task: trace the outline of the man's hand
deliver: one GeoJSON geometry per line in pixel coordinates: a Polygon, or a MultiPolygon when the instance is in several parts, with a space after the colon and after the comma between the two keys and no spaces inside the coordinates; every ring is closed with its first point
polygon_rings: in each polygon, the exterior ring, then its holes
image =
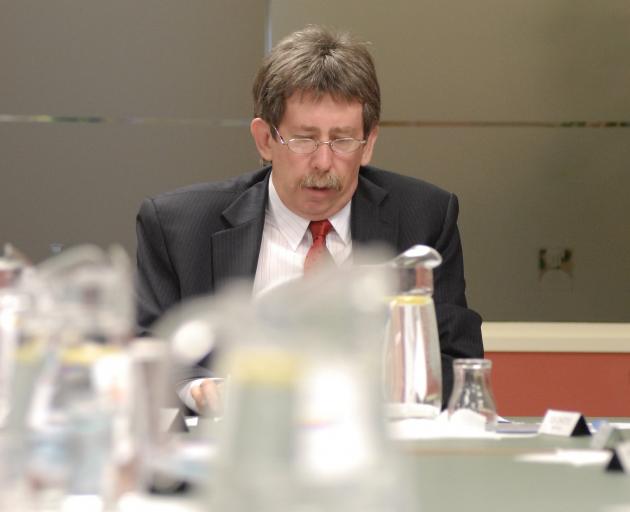
{"type": "Polygon", "coordinates": [[[191,395],[195,402],[198,412],[205,415],[217,416],[221,414],[223,408],[222,397],[223,379],[211,378],[203,379],[200,384],[191,388],[191,395]]]}

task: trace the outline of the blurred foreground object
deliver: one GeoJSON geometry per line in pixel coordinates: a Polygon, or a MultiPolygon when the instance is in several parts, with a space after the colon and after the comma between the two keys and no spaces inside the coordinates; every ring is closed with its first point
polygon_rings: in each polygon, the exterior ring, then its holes
{"type": "Polygon", "coordinates": [[[4,252],[0,259],[0,426],[4,424],[9,407],[9,391],[12,374],[13,360],[17,334],[17,316],[21,306],[21,299],[17,284],[22,274],[29,264],[28,260],[10,244],[5,244],[4,252]]]}
{"type": "Polygon", "coordinates": [[[434,302],[432,298],[433,288],[433,269],[442,263],[442,259],[438,252],[428,246],[416,245],[396,257],[392,263],[397,280],[397,294],[391,299],[389,319],[384,350],[384,388],[387,404],[387,412],[391,419],[404,418],[436,418],[440,412],[442,404],[442,379],[440,347],[434,302]]]}
{"type": "MultiPolygon", "coordinates": [[[[250,290],[246,287],[229,290],[216,297],[192,303],[189,316],[182,308],[178,315],[181,326],[206,321],[218,333],[217,346],[221,355],[216,371],[226,379],[225,411],[220,426],[217,459],[210,482],[208,499],[212,510],[276,512],[293,510],[364,511],[407,510],[409,496],[386,436],[381,389],[382,347],[387,308],[383,298],[392,294],[390,267],[382,266],[331,268],[310,277],[281,285],[252,304],[250,290]]],[[[170,334],[160,330],[160,336],[171,339],[178,329],[172,325],[170,334]]]]}
{"type": "Polygon", "coordinates": [[[20,251],[10,244],[5,244],[2,256],[0,256],[0,289],[7,288],[15,285],[24,269],[30,266],[30,262],[20,251]]]}
{"type": "Polygon", "coordinates": [[[86,496],[105,505],[115,486],[116,429],[128,413],[129,385],[129,365],[124,349],[132,331],[134,314],[129,260],[121,249],[114,248],[107,253],[94,246],[80,246],[61,252],[23,275],[15,289],[20,299],[16,320],[16,336],[9,395],[9,411],[2,435],[2,473],[8,488],[24,486],[33,494],[55,495],[59,499],[74,496],[86,496]]]}

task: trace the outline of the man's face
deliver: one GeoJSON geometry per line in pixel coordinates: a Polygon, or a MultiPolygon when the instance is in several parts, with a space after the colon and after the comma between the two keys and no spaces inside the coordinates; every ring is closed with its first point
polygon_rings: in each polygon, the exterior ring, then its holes
{"type": "MultiPolygon", "coordinates": [[[[280,198],[289,209],[298,215],[309,220],[319,220],[331,217],[349,202],[357,187],[359,167],[369,163],[377,133],[375,128],[367,137],[367,143],[355,152],[343,154],[333,152],[328,145],[320,145],[313,154],[296,154],[278,139],[271,138],[270,127],[261,119],[255,119],[252,123],[252,132],[262,157],[273,164],[272,180],[280,198]]],[[[311,138],[317,141],[327,141],[347,137],[363,139],[362,105],[358,102],[337,101],[328,94],[316,101],[311,94],[294,93],[287,101],[284,116],[277,129],[285,141],[295,138],[311,138]]]]}

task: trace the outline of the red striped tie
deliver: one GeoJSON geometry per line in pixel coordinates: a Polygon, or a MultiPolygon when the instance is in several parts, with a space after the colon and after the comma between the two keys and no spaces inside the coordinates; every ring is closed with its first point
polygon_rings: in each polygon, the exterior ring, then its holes
{"type": "Polygon", "coordinates": [[[326,247],[326,237],[332,228],[331,223],[326,219],[318,221],[311,221],[308,228],[312,234],[313,242],[306,256],[304,264],[304,275],[308,274],[318,267],[327,262],[332,262],[332,257],[326,247]]]}

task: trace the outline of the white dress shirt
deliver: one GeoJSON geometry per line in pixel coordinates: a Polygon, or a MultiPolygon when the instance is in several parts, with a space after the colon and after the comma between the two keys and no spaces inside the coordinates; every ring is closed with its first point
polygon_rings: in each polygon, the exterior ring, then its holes
{"type": "MultiPolygon", "coordinates": [[[[274,287],[290,280],[300,278],[303,274],[304,261],[312,243],[312,236],[308,228],[310,221],[297,215],[287,208],[279,197],[271,179],[269,183],[268,201],[265,214],[265,221],[253,288],[253,296],[256,297],[274,287]]],[[[338,266],[346,262],[350,258],[352,247],[350,228],[350,202],[329,219],[333,227],[326,237],[326,246],[333,259],[338,266]]]]}
{"type": "MultiPolygon", "coordinates": [[[[252,294],[254,298],[285,282],[302,277],[305,258],[312,243],[312,236],[308,228],[310,221],[299,216],[286,207],[277,193],[271,176],[269,180],[268,200],[265,215],[265,221],[252,294]]],[[[350,261],[352,249],[352,243],[350,227],[350,213],[351,205],[349,201],[341,210],[328,219],[331,223],[333,228],[326,237],[326,246],[337,266],[350,261]]],[[[200,385],[203,379],[195,379],[185,384],[177,393],[190,409],[198,410],[191,395],[191,389],[200,385]]]]}

